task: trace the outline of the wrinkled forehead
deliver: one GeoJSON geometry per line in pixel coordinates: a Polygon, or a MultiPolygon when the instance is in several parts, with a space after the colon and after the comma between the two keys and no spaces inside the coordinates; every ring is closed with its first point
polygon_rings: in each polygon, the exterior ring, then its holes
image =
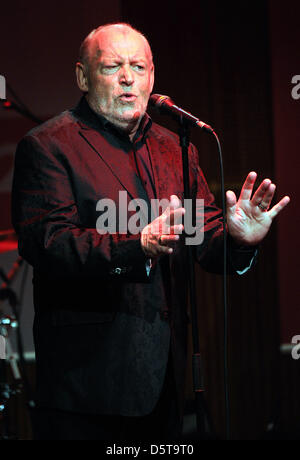
{"type": "Polygon", "coordinates": [[[121,58],[129,56],[132,58],[140,59],[144,59],[152,63],[152,54],[149,43],[144,36],[133,30],[124,28],[108,28],[100,31],[92,37],[89,46],[89,55],[91,61],[98,61],[101,57],[114,58],[121,58]]]}

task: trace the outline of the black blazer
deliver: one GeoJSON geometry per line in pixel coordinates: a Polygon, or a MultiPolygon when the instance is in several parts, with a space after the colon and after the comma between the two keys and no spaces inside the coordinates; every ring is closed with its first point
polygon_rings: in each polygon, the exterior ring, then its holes
{"type": "MultiPolygon", "coordinates": [[[[141,248],[139,235],[99,235],[95,228],[99,214],[96,210],[97,200],[108,197],[118,203],[119,190],[128,191],[128,200],[139,197],[148,200],[147,194],[131,166],[128,153],[119,146],[125,145],[118,135],[101,123],[83,98],[75,110],[65,112],[28,133],[18,146],[16,154],[12,198],[13,225],[19,235],[19,254],[34,267],[34,303],[35,311],[34,334],[37,364],[37,403],[41,406],[86,413],[119,414],[132,416],[149,414],[157,402],[162,387],[171,343],[179,405],[182,409],[185,379],[187,310],[187,270],[184,247],[182,241],[172,256],[164,256],[156,263],[148,278],[145,266],[147,260],[141,248]]],[[[152,164],[157,197],[163,199],[175,194],[182,198],[183,186],[181,167],[181,152],[176,135],[154,123],[146,136],[152,164]]],[[[199,167],[197,150],[190,146],[190,179],[194,198],[205,199],[205,241],[195,249],[195,258],[207,270],[218,272],[222,270],[222,233],[221,216],[199,167]]],[[[240,252],[231,248],[230,264],[233,270],[245,267],[254,253],[240,252]]]]}

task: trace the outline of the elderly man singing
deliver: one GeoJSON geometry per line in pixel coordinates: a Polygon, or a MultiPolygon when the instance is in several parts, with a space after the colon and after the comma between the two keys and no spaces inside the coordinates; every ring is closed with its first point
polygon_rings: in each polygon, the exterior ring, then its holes
{"type": "MultiPolygon", "coordinates": [[[[140,441],[174,441],[180,439],[183,415],[187,327],[187,265],[182,218],[186,210],[182,207],[183,185],[181,170],[181,151],[176,135],[151,121],[146,110],[154,82],[154,68],[151,50],[146,38],[127,24],[104,25],[90,33],[81,46],[76,71],[78,85],[83,95],[78,105],[30,131],[19,143],[16,155],[12,202],[13,225],[18,234],[20,255],[34,267],[34,304],[35,310],[34,333],[36,353],[37,383],[34,431],[36,439],[85,439],[140,441]],[[154,200],[169,200],[169,206],[152,219],[149,212],[144,227],[138,232],[129,231],[126,225],[133,214],[130,205],[134,200],[142,200],[149,205],[154,200]],[[97,225],[101,203],[114,203],[116,214],[115,231],[100,231],[97,225]]],[[[287,196],[270,209],[276,186],[266,178],[253,194],[256,172],[247,176],[239,200],[232,191],[227,192],[227,217],[230,272],[242,273],[251,267],[258,245],[266,235],[274,218],[290,202],[287,196]]],[[[200,199],[204,202],[203,242],[195,247],[195,260],[206,270],[217,273],[222,271],[222,214],[215,204],[199,165],[197,150],[190,144],[190,177],[194,200],[200,199]]]]}

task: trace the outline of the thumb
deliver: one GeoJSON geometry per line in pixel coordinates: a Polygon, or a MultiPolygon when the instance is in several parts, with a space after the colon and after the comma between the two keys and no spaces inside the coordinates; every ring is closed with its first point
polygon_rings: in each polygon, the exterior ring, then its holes
{"type": "Polygon", "coordinates": [[[232,191],[227,191],[226,195],[227,209],[227,213],[232,215],[233,214],[235,213],[237,200],[235,193],[232,191]]]}
{"type": "Polygon", "coordinates": [[[176,195],[172,195],[170,198],[170,203],[169,207],[174,209],[178,209],[178,208],[182,207],[182,204],[180,200],[176,195]]]}
{"type": "Polygon", "coordinates": [[[163,215],[168,216],[170,215],[171,210],[174,210],[179,208],[182,206],[181,203],[180,199],[175,195],[172,195],[170,198],[169,204],[168,205],[163,214],[163,215]]]}
{"type": "Polygon", "coordinates": [[[160,229],[161,229],[163,233],[168,233],[169,229],[169,226],[174,224],[174,213],[176,209],[180,209],[182,206],[180,199],[175,195],[172,195],[170,198],[169,204],[163,213],[160,217],[159,221],[160,229]],[[163,226],[163,228],[160,227],[163,226]]]}

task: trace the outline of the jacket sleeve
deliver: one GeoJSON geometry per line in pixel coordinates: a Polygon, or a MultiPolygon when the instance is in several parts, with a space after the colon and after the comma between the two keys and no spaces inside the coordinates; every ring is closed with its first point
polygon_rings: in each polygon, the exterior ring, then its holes
{"type": "MultiPolygon", "coordinates": [[[[199,222],[202,230],[202,241],[199,245],[195,246],[194,252],[195,258],[202,268],[209,272],[216,273],[223,273],[223,255],[224,239],[222,210],[216,206],[215,199],[208,186],[202,171],[199,166],[198,155],[197,150],[192,145],[191,168],[193,175],[193,196],[197,199],[199,204],[195,206],[196,222],[199,222]]],[[[238,247],[227,232],[228,258],[228,270],[231,274],[236,273],[241,274],[245,273],[252,266],[256,259],[257,255],[257,247],[238,247]]]]}
{"type": "Polygon", "coordinates": [[[108,234],[100,235],[95,228],[86,228],[80,220],[75,197],[72,188],[71,176],[68,172],[68,164],[62,152],[52,142],[51,149],[35,135],[29,133],[19,144],[16,151],[12,195],[12,222],[19,239],[19,253],[41,275],[57,277],[87,277],[114,278],[139,282],[147,282],[146,257],[141,247],[139,235],[108,234]]]}

